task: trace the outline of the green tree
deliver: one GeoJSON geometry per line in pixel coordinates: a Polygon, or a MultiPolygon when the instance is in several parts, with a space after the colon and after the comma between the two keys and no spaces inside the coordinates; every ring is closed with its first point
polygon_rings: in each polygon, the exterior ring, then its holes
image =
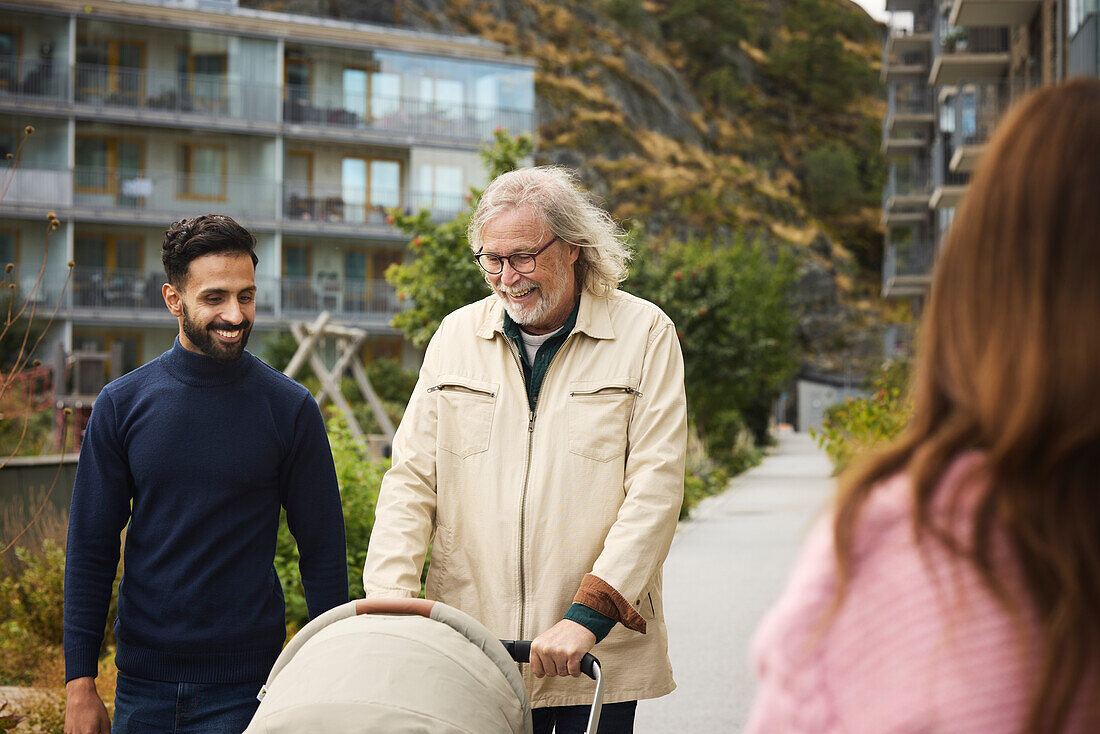
{"type": "MultiPolygon", "coordinates": [[[[408,246],[415,256],[410,262],[391,265],[384,274],[386,278],[396,289],[398,299],[410,302],[410,306],[394,317],[393,324],[418,348],[425,347],[446,315],[460,307],[484,297],[489,291],[482,272],[472,257],[467,237],[468,224],[481,192],[473,188],[468,198],[469,207],[452,220],[441,224],[433,223],[429,210],[423,209],[410,216],[394,210],[388,220],[411,238],[408,246]]],[[[494,133],[494,144],[480,152],[490,180],[519,166],[519,161],[533,152],[533,139],[528,135],[513,137],[499,127],[494,133]]]]}
{"type": "Polygon", "coordinates": [[[873,29],[855,18],[851,13],[838,9],[837,4],[826,0],[793,0],[783,12],[782,19],[787,31],[772,53],[771,74],[779,87],[792,94],[799,103],[811,103],[827,112],[841,112],[857,94],[868,94],[876,88],[877,81],[874,73],[865,60],[844,45],[846,40],[866,41],[872,38],[873,29]]]}
{"type": "Polygon", "coordinates": [[[820,216],[831,216],[847,210],[859,201],[861,189],[857,158],[850,148],[841,141],[830,141],[812,150],[805,158],[807,193],[813,210],[820,216]]]}
{"type": "Polygon", "coordinates": [[[677,244],[661,251],[644,250],[627,285],[627,289],[658,304],[675,323],[685,358],[685,381],[691,417],[703,438],[710,456],[728,465],[735,455],[739,432],[746,426],[760,443],[766,441],[771,406],[798,365],[795,336],[796,319],[788,297],[795,278],[793,258],[781,254],[773,264],[764,248],[739,241],[728,247],[713,247],[708,241],[677,244]]]}

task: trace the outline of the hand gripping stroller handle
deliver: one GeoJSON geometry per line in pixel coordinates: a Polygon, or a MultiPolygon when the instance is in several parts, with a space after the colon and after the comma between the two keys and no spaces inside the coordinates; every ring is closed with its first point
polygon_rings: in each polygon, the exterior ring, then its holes
{"type": "MultiPolygon", "coordinates": [[[[530,657],[531,641],[509,641],[502,640],[502,643],[514,660],[518,663],[528,663],[530,657]]],[[[580,664],[581,672],[594,680],[597,678],[597,673],[599,664],[599,660],[590,653],[586,653],[583,657],[580,664]]]]}
{"type": "MultiPolygon", "coordinates": [[[[602,707],[604,685],[600,664],[597,658],[589,653],[585,653],[581,661],[581,671],[596,682],[596,688],[591,706],[588,724],[585,730],[586,734],[596,734],[598,728],[602,707]]],[[[530,658],[531,641],[522,641],[500,640],[516,663],[528,663],[530,658]]]]}

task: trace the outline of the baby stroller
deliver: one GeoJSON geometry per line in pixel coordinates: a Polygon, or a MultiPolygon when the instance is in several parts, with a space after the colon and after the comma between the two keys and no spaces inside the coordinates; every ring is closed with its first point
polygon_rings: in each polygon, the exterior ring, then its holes
{"type": "MultiPolygon", "coordinates": [[[[527,662],[531,643],[523,641],[500,641],[472,617],[442,603],[419,599],[379,599],[353,601],[335,608],[311,621],[288,643],[274,665],[259,696],[261,703],[245,734],[511,734],[530,734],[532,728],[531,707],[516,662],[527,662]]],[[[581,669],[596,681],[596,691],[587,731],[594,734],[598,726],[603,686],[598,660],[586,654],[581,669]]]]}

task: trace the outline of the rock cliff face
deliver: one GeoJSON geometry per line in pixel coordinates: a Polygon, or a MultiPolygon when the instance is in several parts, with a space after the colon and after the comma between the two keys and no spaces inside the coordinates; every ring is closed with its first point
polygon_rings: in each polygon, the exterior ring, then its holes
{"type": "Polygon", "coordinates": [[[571,166],[617,217],[640,225],[646,237],[659,241],[705,237],[720,245],[741,236],[796,251],[801,261],[797,300],[806,366],[814,371],[866,373],[880,360],[884,307],[877,301],[881,241],[877,208],[883,166],[877,150],[883,105],[877,81],[882,28],[847,0],[379,0],[241,0],[245,5],[430,30],[477,34],[538,62],[536,85],[540,139],[536,161],[571,166]]]}

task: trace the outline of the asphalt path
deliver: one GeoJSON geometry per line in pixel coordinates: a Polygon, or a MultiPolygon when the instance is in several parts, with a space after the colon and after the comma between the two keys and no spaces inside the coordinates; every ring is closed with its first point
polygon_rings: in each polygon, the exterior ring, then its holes
{"type": "Polygon", "coordinates": [[[828,459],[808,435],[788,432],[778,434],[778,444],[761,465],[732,480],[729,491],[704,501],[678,531],[664,568],[665,613],[669,628],[670,654],[678,689],[658,700],[639,702],[635,734],[663,734],[675,732],[739,732],[745,724],[752,701],[754,681],[748,658],[749,642],[759,620],[780,593],[804,536],[831,499],[835,487],[828,459]]]}

